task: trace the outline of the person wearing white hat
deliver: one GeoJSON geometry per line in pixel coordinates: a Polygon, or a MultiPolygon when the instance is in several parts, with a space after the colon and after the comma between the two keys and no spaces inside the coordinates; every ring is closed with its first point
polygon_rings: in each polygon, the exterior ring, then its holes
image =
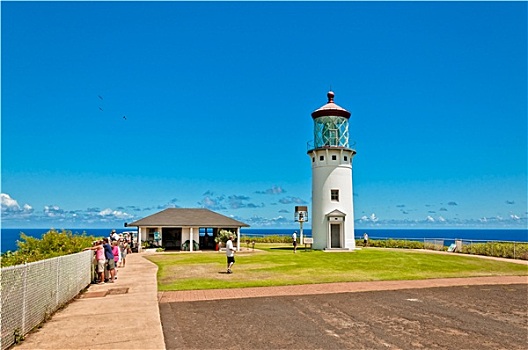
{"type": "Polygon", "coordinates": [[[111,233],[110,237],[112,241],[117,241],[119,239],[119,235],[117,233],[115,229],[113,229],[111,233]]]}

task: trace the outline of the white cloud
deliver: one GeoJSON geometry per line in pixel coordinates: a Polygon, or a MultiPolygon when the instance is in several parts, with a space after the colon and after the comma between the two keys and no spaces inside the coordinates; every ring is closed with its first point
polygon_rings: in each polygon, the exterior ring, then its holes
{"type": "Polygon", "coordinates": [[[308,203],[304,200],[298,197],[294,197],[290,196],[289,197],[285,197],[279,200],[280,203],[283,204],[304,204],[308,203]]]}
{"type": "Polygon", "coordinates": [[[44,206],[44,215],[51,218],[63,217],[65,216],[65,212],[59,207],[55,205],[51,205],[49,206],[44,206]]]}
{"type": "Polygon", "coordinates": [[[279,227],[293,224],[293,219],[288,219],[282,216],[275,217],[273,218],[269,218],[257,216],[253,216],[247,219],[241,219],[240,221],[247,223],[253,226],[270,227],[279,227]]]}
{"type": "Polygon", "coordinates": [[[204,194],[204,198],[197,204],[206,209],[221,211],[219,210],[235,209],[254,208],[265,207],[264,203],[258,204],[248,201],[252,198],[244,195],[228,195],[230,196],[222,195],[212,197],[213,193],[212,191],[208,191],[204,194]]]}
{"type": "Polygon", "coordinates": [[[218,196],[215,198],[212,197],[212,193],[211,191],[207,191],[204,195],[204,197],[202,201],[197,203],[203,208],[206,208],[212,210],[225,210],[226,208],[223,202],[225,200],[225,196],[218,196]]]}
{"type": "Polygon", "coordinates": [[[116,219],[128,219],[133,217],[133,216],[125,212],[117,210],[113,210],[109,208],[106,208],[98,213],[98,215],[106,219],[111,219],[109,220],[116,219]]]}
{"type": "Polygon", "coordinates": [[[371,222],[373,223],[379,221],[379,218],[375,215],[377,214],[373,213],[369,216],[364,215],[360,218],[360,222],[371,222]]]}
{"type": "Polygon", "coordinates": [[[4,212],[17,212],[21,210],[21,209],[17,201],[9,196],[8,194],[2,193],[0,194],[1,200],[1,211],[4,212]]]}
{"type": "Polygon", "coordinates": [[[285,193],[286,191],[282,188],[279,186],[275,186],[275,185],[270,188],[263,191],[257,191],[254,193],[261,194],[270,194],[272,195],[285,193]]]}
{"type": "Polygon", "coordinates": [[[31,213],[32,214],[34,210],[29,204],[25,204],[21,207],[16,200],[10,197],[10,195],[3,193],[0,194],[1,202],[1,207],[2,219],[10,219],[25,218],[29,217],[31,213]]]}
{"type": "MultiPolygon", "coordinates": [[[[95,207],[71,210],[62,208],[57,205],[47,205],[36,210],[29,204],[21,204],[7,193],[0,193],[2,220],[11,227],[23,227],[27,225],[53,226],[59,224],[74,227],[90,227],[115,224],[137,218],[137,211],[146,211],[138,207],[129,205],[103,209],[95,207]]],[[[409,218],[408,214],[405,219],[386,218],[381,220],[373,211],[370,215],[366,210],[361,217],[356,217],[355,221],[358,228],[367,227],[405,227],[409,228],[418,227],[526,227],[528,219],[528,213],[520,215],[511,212],[502,216],[483,216],[472,218],[452,217],[448,215],[440,216],[433,214],[419,218],[409,218]]],[[[272,213],[267,213],[259,208],[265,207],[264,203],[260,204],[252,203],[250,197],[243,195],[217,195],[208,190],[203,197],[199,205],[214,210],[235,210],[246,208],[245,212],[249,216],[237,217],[237,220],[247,223],[254,227],[289,227],[295,225],[293,218],[288,216],[289,208],[281,208],[278,214],[287,215],[274,217],[272,213]]],[[[300,197],[285,196],[279,202],[284,204],[299,203],[306,203],[300,197]]],[[[285,192],[281,187],[273,186],[267,194],[279,194],[285,192]]],[[[178,199],[173,199],[162,208],[176,206],[178,199]]],[[[405,213],[411,212],[405,204],[396,205],[403,212],[405,207],[405,213]]],[[[150,210],[157,210],[154,205],[150,210]]],[[[450,203],[453,207],[456,202],[450,203]]]]}

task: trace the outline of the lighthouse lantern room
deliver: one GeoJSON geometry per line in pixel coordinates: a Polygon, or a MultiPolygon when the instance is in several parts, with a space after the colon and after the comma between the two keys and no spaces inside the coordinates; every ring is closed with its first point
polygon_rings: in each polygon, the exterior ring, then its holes
{"type": "Polygon", "coordinates": [[[328,103],[311,113],[314,123],[314,140],[309,147],[308,154],[311,158],[312,170],[312,226],[313,248],[325,250],[355,250],[352,174],[352,158],[357,152],[349,147],[349,120],[351,113],[334,103],[334,93],[330,90],[327,95],[328,103]]]}

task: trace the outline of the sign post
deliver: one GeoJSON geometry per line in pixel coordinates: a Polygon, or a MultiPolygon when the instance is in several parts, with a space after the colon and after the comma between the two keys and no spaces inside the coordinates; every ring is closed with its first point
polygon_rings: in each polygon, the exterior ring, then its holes
{"type": "Polygon", "coordinates": [[[303,223],[308,221],[308,210],[307,206],[295,206],[295,213],[294,218],[296,222],[299,222],[300,226],[300,243],[304,245],[303,230],[303,223]]]}

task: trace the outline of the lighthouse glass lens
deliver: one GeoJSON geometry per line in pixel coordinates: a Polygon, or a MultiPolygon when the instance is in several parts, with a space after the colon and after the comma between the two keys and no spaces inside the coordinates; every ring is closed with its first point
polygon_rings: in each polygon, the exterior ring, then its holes
{"type": "Polygon", "coordinates": [[[348,120],[347,118],[335,116],[326,116],[317,118],[314,121],[314,132],[315,148],[326,147],[343,147],[348,148],[349,143],[348,120]]]}

